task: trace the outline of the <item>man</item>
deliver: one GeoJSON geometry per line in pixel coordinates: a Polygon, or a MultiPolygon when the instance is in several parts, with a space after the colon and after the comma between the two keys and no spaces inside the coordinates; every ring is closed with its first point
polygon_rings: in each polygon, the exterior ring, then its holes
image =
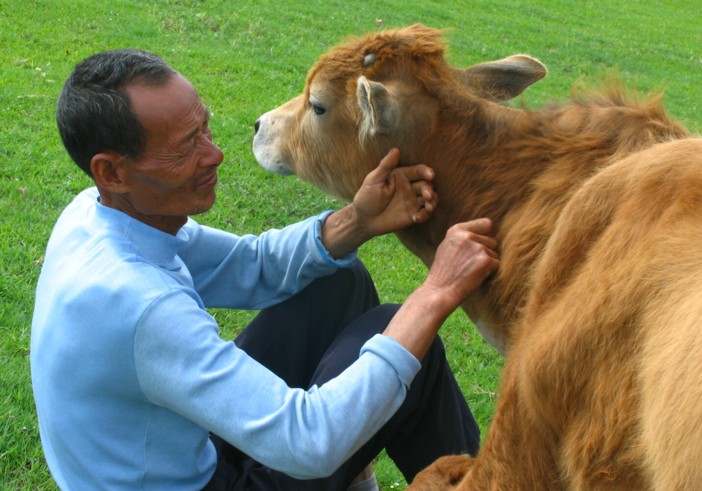
{"type": "Polygon", "coordinates": [[[374,477],[363,471],[384,447],[408,479],[441,454],[477,451],[478,429],[447,365],[437,333],[444,319],[499,265],[488,220],[455,225],[439,249],[426,281],[400,306],[380,306],[369,275],[355,259],[355,250],[369,238],[429,219],[438,201],[431,185],[432,170],[424,166],[397,168],[399,153],[393,149],[366,179],[351,205],[257,237],[234,235],[197,224],[190,216],[207,211],[214,203],[218,167],[224,159],[208,128],[209,113],[191,84],[156,55],[136,50],[116,50],[95,55],[78,64],[64,86],[57,108],[58,129],[71,158],[96,182],[65,209],[52,232],[37,289],[31,344],[32,378],[43,448],[54,478],[62,489],[234,489],[345,490],[358,476],[369,477],[354,486],[375,486],[374,477]],[[206,310],[209,306],[262,310],[234,343],[220,338],[216,321],[206,310]]]}

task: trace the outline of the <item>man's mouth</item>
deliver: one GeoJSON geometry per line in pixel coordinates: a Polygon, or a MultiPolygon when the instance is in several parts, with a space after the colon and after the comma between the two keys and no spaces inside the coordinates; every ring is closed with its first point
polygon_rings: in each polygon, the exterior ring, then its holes
{"type": "Polygon", "coordinates": [[[200,181],[198,185],[198,189],[201,189],[214,188],[217,183],[218,179],[217,173],[213,173],[212,175],[200,181]]]}

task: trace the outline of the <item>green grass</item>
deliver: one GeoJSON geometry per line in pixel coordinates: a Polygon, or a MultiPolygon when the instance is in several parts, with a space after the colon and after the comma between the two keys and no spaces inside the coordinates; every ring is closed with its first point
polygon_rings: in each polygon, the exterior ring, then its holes
{"type": "MultiPolygon", "coordinates": [[[[388,28],[419,22],[448,29],[449,57],[457,66],[528,52],[548,65],[551,74],[526,92],[522,102],[531,108],[567,96],[573,83],[581,79],[592,82],[616,68],[625,82],[644,92],[665,90],[669,111],[697,132],[701,128],[702,46],[699,24],[700,1],[643,1],[631,2],[544,0],[535,1],[505,0],[486,1],[390,0],[369,3],[361,0],[232,2],[195,0],[124,1],[0,0],[0,105],[3,121],[0,145],[0,490],[55,490],[44,462],[39,441],[30,383],[28,357],[33,294],[45,244],[55,219],[74,194],[90,184],[67,159],[56,133],[53,114],[59,89],[74,64],[96,51],[120,47],[137,47],[157,52],[191,80],[213,112],[212,129],[227,158],[221,169],[218,205],[200,221],[241,233],[277,227],[340,204],[294,178],[285,179],[265,173],[254,161],[251,151],[252,127],[256,117],[300,92],[307,68],[329,47],[348,36],[377,30],[375,19],[382,19],[388,28]]],[[[487,429],[493,410],[502,360],[467,324],[462,314],[453,314],[443,329],[451,363],[482,428],[487,429]]],[[[363,247],[360,254],[374,275],[383,301],[400,301],[425,277],[424,268],[391,237],[383,237],[363,247]]],[[[382,456],[375,467],[383,489],[399,489],[405,485],[390,461],[382,456]]],[[[250,313],[216,312],[230,336],[247,321],[250,313]]]]}

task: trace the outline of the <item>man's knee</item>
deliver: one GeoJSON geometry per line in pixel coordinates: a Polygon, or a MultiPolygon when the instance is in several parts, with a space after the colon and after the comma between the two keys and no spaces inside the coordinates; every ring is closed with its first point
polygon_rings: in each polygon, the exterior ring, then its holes
{"type": "Polygon", "coordinates": [[[352,267],[340,269],[329,276],[320,278],[311,284],[305,294],[313,297],[317,308],[327,306],[333,310],[350,310],[355,312],[354,317],[380,304],[376,289],[370,274],[361,262],[357,261],[352,267]]]}
{"type": "Polygon", "coordinates": [[[348,268],[338,269],[335,275],[341,277],[344,284],[353,285],[353,289],[362,289],[370,292],[374,295],[376,295],[375,285],[369,272],[361,261],[357,260],[354,265],[348,268]]]}

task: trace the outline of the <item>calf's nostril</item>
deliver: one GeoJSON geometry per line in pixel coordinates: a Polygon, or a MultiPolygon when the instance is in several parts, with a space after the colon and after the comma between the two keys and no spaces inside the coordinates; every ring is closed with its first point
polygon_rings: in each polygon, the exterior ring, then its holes
{"type": "Polygon", "coordinates": [[[257,119],[255,122],[254,126],[255,132],[256,133],[258,132],[260,125],[260,119],[257,119]]]}

